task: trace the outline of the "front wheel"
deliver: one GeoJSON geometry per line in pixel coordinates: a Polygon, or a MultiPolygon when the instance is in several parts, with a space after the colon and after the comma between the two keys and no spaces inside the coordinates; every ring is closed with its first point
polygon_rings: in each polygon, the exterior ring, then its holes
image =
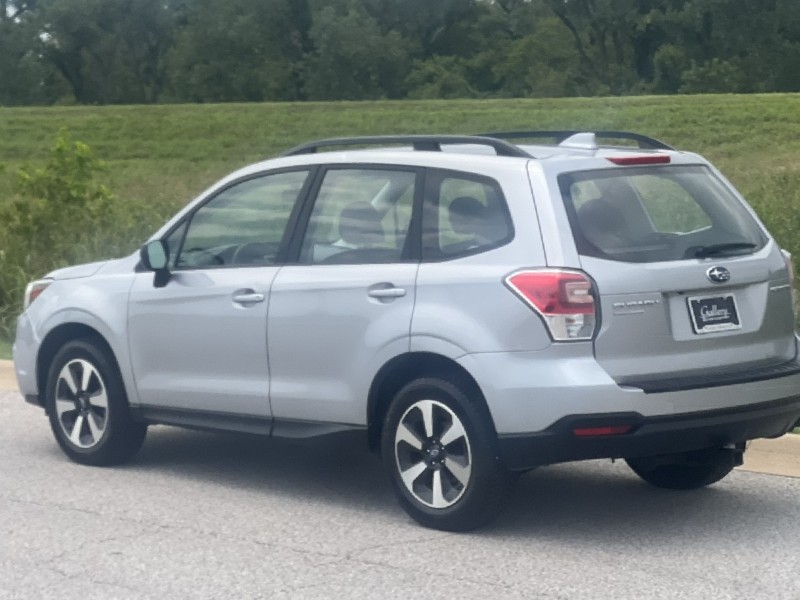
{"type": "Polygon", "coordinates": [[[449,531],[467,531],[486,523],[498,514],[507,495],[509,475],[500,463],[496,450],[496,439],[487,410],[478,398],[473,397],[459,385],[437,378],[424,378],[413,381],[400,390],[390,406],[382,431],[382,453],[384,464],[400,502],[409,515],[424,526],[449,531]]]}
{"type": "Polygon", "coordinates": [[[109,358],[105,349],[93,341],[88,339],[68,342],[55,356],[49,370],[46,391],[46,407],[54,437],[66,455],[78,463],[92,465],[111,465],[127,461],[139,450],[145,438],[147,426],[132,420],[125,390],[116,366],[109,358]]]}

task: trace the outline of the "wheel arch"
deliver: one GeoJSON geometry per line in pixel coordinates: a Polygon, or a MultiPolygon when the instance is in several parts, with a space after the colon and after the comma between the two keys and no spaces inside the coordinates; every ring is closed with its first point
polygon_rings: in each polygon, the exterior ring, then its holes
{"type": "Polygon", "coordinates": [[[103,335],[91,326],[80,323],[71,322],[61,324],[53,328],[45,337],[40,345],[37,355],[36,366],[36,376],[38,391],[38,401],[40,406],[45,407],[45,397],[48,373],[53,359],[58,351],[69,341],[80,339],[89,339],[97,343],[100,348],[106,352],[108,358],[118,373],[120,371],[116,356],[111,346],[103,335]]]}
{"type": "Polygon", "coordinates": [[[489,416],[491,429],[496,433],[496,429],[483,393],[475,378],[462,366],[452,359],[442,355],[430,352],[409,352],[393,358],[383,365],[374,377],[369,390],[367,406],[367,430],[369,449],[375,452],[380,446],[380,441],[384,419],[391,401],[399,390],[410,381],[423,377],[439,377],[458,383],[465,387],[467,392],[475,394],[480,400],[489,416]]]}

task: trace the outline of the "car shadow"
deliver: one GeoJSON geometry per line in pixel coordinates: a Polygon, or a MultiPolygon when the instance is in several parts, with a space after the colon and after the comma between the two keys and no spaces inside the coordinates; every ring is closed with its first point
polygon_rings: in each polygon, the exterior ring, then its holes
{"type": "Polygon", "coordinates": [[[142,450],[126,468],[140,472],[155,472],[207,481],[209,485],[218,485],[266,494],[317,500],[387,514],[397,513],[398,508],[378,455],[369,452],[363,432],[351,432],[308,439],[273,439],[255,435],[185,430],[171,427],[151,427],[142,450]]]}
{"type": "MultiPolygon", "coordinates": [[[[631,539],[646,536],[650,542],[719,535],[734,536],[737,529],[746,530],[752,543],[754,531],[769,538],[777,531],[790,531],[800,516],[800,510],[792,493],[760,493],[763,484],[785,489],[789,480],[738,472],[714,487],[688,492],[655,489],[639,480],[622,462],[590,461],[539,468],[518,478],[506,510],[496,522],[470,535],[506,538],[573,539],[582,543],[631,544],[631,539]]],[[[140,472],[155,472],[263,494],[335,504],[392,520],[406,519],[396,501],[378,455],[368,452],[364,435],[358,432],[304,440],[271,439],[247,435],[199,432],[156,426],[150,433],[140,455],[126,468],[140,472]]]]}

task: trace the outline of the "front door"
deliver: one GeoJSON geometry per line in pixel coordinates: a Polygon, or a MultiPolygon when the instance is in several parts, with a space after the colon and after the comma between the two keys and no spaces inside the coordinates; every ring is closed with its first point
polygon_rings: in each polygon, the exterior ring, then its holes
{"type": "Polygon", "coordinates": [[[308,177],[308,170],[258,175],[226,187],[192,213],[167,236],[172,272],[170,280],[164,288],[153,287],[153,273],[138,273],[129,301],[129,334],[131,359],[141,405],[189,411],[209,411],[226,414],[269,417],[269,371],[267,357],[267,314],[270,288],[278,271],[288,222],[308,177]]]}

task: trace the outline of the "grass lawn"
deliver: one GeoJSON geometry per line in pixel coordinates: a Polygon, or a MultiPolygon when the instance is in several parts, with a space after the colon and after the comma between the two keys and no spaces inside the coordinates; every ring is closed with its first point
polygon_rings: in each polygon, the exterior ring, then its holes
{"type": "Polygon", "coordinates": [[[11,359],[12,347],[12,342],[0,336],[0,359],[11,359]]]}
{"type": "Polygon", "coordinates": [[[25,165],[40,165],[46,159],[60,127],[68,129],[74,139],[87,143],[109,168],[101,177],[122,204],[144,204],[153,208],[153,219],[142,225],[141,240],[151,233],[152,227],[226,173],[238,167],[273,156],[303,141],[336,136],[412,133],[475,133],[487,131],[538,129],[616,129],[633,131],[656,137],[676,147],[705,155],[741,190],[782,246],[800,257],[800,94],[774,94],[766,95],[720,95],[599,98],[346,102],[324,103],[291,103],[0,108],[0,205],[13,195],[16,170],[25,165]]]}
{"type": "Polygon", "coordinates": [[[664,96],[608,98],[350,102],[80,107],[0,108],[0,169],[0,202],[12,192],[14,171],[23,164],[43,161],[60,127],[68,128],[75,139],[86,142],[109,167],[105,180],[122,202],[144,202],[177,208],[232,169],[272,156],[302,141],[333,136],[400,133],[468,133],[497,130],[534,129],[624,129],[653,136],[679,148],[699,152],[717,164],[759,209],[773,203],[787,208],[800,200],[800,95],[796,94],[761,95],[664,96]]]}
{"type": "MultiPolygon", "coordinates": [[[[19,108],[0,108],[0,162],[10,173],[23,163],[43,160],[59,128],[66,127],[76,139],[86,142],[109,166],[107,182],[122,201],[153,202],[180,205],[231,169],[275,155],[299,142],[333,136],[398,133],[475,133],[483,131],[530,129],[624,129],[654,136],[676,147],[702,153],[712,160],[758,203],[786,178],[798,183],[800,143],[800,94],[774,94],[766,95],[654,96],[620,98],[569,98],[553,100],[475,100],[300,103],[19,108]]],[[[0,176],[0,199],[9,192],[12,178],[0,176]]]]}

